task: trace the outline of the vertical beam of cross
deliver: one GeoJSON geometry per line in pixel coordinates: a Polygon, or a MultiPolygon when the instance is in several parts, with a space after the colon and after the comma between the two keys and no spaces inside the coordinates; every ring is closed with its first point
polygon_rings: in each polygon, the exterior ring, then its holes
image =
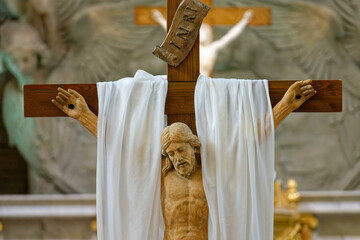
{"type": "MultiPolygon", "coordinates": [[[[167,70],[168,82],[196,82],[199,75],[200,68],[199,57],[199,38],[198,36],[192,49],[184,61],[176,68],[168,65],[167,70]]],[[[178,6],[181,2],[181,0],[167,0],[166,15],[164,7],[139,6],[135,8],[134,19],[135,17],[135,24],[142,25],[152,25],[157,24],[152,18],[151,11],[155,9],[161,12],[166,16],[168,31],[169,29],[178,6]]],[[[209,12],[207,17],[205,17],[204,22],[210,24],[210,26],[217,25],[233,25],[242,19],[243,14],[250,8],[242,7],[213,7],[209,12]]],[[[261,7],[252,8],[254,12],[253,20],[248,24],[253,25],[270,25],[271,21],[271,14],[269,8],[261,7]]],[[[196,133],[195,118],[194,114],[168,114],[168,124],[175,122],[184,122],[196,133]]],[[[212,0],[203,0],[201,1],[212,8],[212,0]]],[[[169,101],[167,101],[166,105],[168,109],[169,101]]]]}
{"type": "MultiPolygon", "coordinates": [[[[191,51],[182,63],[177,67],[173,67],[168,64],[167,70],[168,82],[196,82],[200,72],[199,61],[199,36],[198,36],[191,51]]],[[[168,116],[168,123],[169,125],[175,122],[182,122],[188,125],[194,132],[196,132],[195,119],[195,114],[172,114],[168,116]]],[[[175,14],[176,10],[178,6],[181,2],[181,0],[167,0],[167,30],[169,30],[173,18],[175,14]]]]}

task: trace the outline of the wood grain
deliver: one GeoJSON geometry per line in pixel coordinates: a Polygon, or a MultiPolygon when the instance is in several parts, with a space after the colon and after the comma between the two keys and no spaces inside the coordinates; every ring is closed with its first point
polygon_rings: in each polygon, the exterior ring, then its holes
{"type": "MultiPolygon", "coordinates": [[[[168,65],[167,70],[167,74],[169,83],[169,87],[165,109],[165,113],[169,114],[168,121],[169,124],[178,121],[183,122],[190,126],[193,132],[196,132],[194,110],[194,92],[196,81],[199,75],[199,37],[197,37],[192,49],[183,62],[179,66],[175,67],[168,65]]],[[[203,0],[204,3],[212,8],[209,12],[207,17],[203,21],[211,25],[233,25],[242,19],[242,17],[246,10],[250,9],[249,7],[212,7],[212,2],[212,0],[203,0]]],[[[177,8],[181,1],[182,0],[167,0],[167,8],[163,7],[139,6],[135,8],[134,19],[136,25],[158,25],[152,18],[151,10],[155,9],[159,10],[167,20],[167,30],[169,31],[171,24],[177,8]]],[[[250,8],[254,11],[254,15],[250,25],[271,25],[271,13],[269,8],[259,7],[250,8]]]]}
{"type": "Polygon", "coordinates": [[[65,89],[69,89],[70,88],[75,90],[82,94],[86,100],[90,109],[97,114],[98,112],[98,106],[97,89],[96,84],[48,84],[44,85],[24,85],[24,117],[55,117],[68,116],[60,110],[54,105],[52,104],[51,99],[54,99],[57,95],[59,86],[65,89]]]}
{"type": "MultiPolygon", "coordinates": [[[[193,96],[197,79],[200,73],[199,44],[199,37],[198,35],[191,50],[183,62],[178,66],[176,68],[170,65],[167,66],[167,73],[169,84],[168,89],[168,93],[165,105],[165,113],[169,115],[168,120],[169,125],[175,122],[182,122],[188,125],[194,134],[196,134],[196,128],[194,112],[189,111],[189,105],[194,109],[194,97],[189,98],[188,96],[193,96]],[[180,109],[184,112],[179,112],[174,109],[180,109]],[[180,104],[173,104],[177,102],[180,104]]],[[[175,17],[176,10],[181,1],[182,0],[167,0],[167,30],[169,31],[174,15],[175,17]]]]}
{"type": "MultiPolygon", "coordinates": [[[[24,117],[54,117],[67,116],[50,102],[57,94],[57,88],[62,87],[66,89],[70,88],[74,89],[83,95],[87,102],[91,110],[97,114],[98,109],[97,92],[96,84],[57,84],[53,85],[24,85],[24,117]]],[[[342,84],[341,80],[314,80],[313,85],[318,93],[310,100],[302,105],[296,112],[342,112],[342,84]]],[[[194,91],[196,82],[169,82],[168,93],[166,102],[165,113],[178,115],[181,114],[194,114],[194,91]]],[[[271,102],[273,106],[280,100],[288,88],[294,81],[269,81],[269,90],[271,102]]]]}
{"type": "Polygon", "coordinates": [[[168,125],[172,125],[171,124],[176,122],[180,122],[184,123],[190,127],[195,135],[197,135],[196,129],[196,125],[195,114],[169,114],[168,116],[167,114],[167,119],[168,125]]]}
{"type": "Polygon", "coordinates": [[[207,17],[205,17],[203,22],[212,25],[234,25],[242,19],[245,12],[250,9],[253,10],[254,14],[252,19],[249,23],[249,25],[254,26],[266,26],[271,25],[271,12],[270,8],[264,7],[213,7],[209,12],[207,17]]]}
{"type": "Polygon", "coordinates": [[[150,25],[156,26],[154,25],[159,25],[152,17],[152,10],[156,10],[160,11],[164,18],[166,19],[167,15],[167,11],[165,6],[136,6],[134,9],[134,24],[137,25],[147,25],[152,26],[150,25]]]}
{"type": "MultiPolygon", "coordinates": [[[[194,44],[192,49],[188,55],[185,59],[179,66],[175,67],[168,65],[167,70],[168,81],[171,82],[191,81],[196,82],[200,72],[199,61],[199,37],[197,37],[194,44]]],[[[167,30],[169,30],[178,5],[181,3],[181,0],[167,0],[167,30]]]]}
{"type": "MultiPolygon", "coordinates": [[[[313,96],[310,100],[306,102],[298,109],[294,112],[342,112],[342,80],[313,80],[312,84],[314,89],[317,91],[317,94],[313,96]]],[[[273,107],[279,102],[286,91],[291,84],[296,81],[269,81],[269,91],[271,102],[273,107]]]]}
{"type": "MultiPolygon", "coordinates": [[[[253,18],[249,23],[249,25],[256,26],[266,26],[271,25],[271,12],[270,8],[262,7],[216,7],[209,5],[208,6],[212,7],[207,16],[205,17],[203,22],[212,25],[234,25],[241,20],[246,10],[251,9],[255,12],[253,18]]],[[[167,15],[165,7],[157,6],[137,6],[134,10],[134,23],[137,25],[145,25],[154,26],[159,24],[154,21],[151,15],[151,11],[156,9],[162,13],[165,19],[167,15]]],[[[207,3],[203,1],[205,4],[207,3]]]]}

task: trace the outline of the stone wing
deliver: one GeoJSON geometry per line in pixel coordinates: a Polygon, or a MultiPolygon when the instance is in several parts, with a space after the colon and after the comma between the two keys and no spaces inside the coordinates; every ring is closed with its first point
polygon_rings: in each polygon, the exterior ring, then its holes
{"type": "MultiPolygon", "coordinates": [[[[144,47],[154,29],[150,27],[143,27],[134,25],[133,16],[133,7],[141,3],[125,2],[119,3],[106,3],[93,6],[87,8],[74,15],[70,22],[69,31],[70,50],[58,69],[50,77],[49,82],[92,83],[102,81],[111,81],[130,74],[134,74],[133,63],[131,60],[135,52],[144,47]]],[[[151,48],[148,53],[151,54],[151,48]]]]}
{"type": "MultiPolygon", "coordinates": [[[[143,47],[143,43],[149,39],[154,28],[134,26],[133,21],[133,13],[132,9],[135,4],[128,2],[122,3],[106,3],[88,7],[75,14],[69,21],[68,37],[67,37],[70,49],[60,64],[51,74],[46,83],[93,83],[101,81],[113,81],[125,76],[133,75],[135,71],[131,67],[133,54],[143,47]]],[[[86,129],[73,119],[67,118],[36,118],[37,136],[35,141],[37,158],[34,162],[39,168],[39,173],[44,178],[48,179],[48,189],[44,192],[54,192],[79,193],[94,192],[96,171],[96,138],[89,133],[86,129]]],[[[151,56],[151,49],[148,54],[151,56]]]]}
{"type": "Polygon", "coordinates": [[[330,5],[339,15],[342,21],[344,28],[344,34],[342,37],[342,41],[348,53],[357,64],[360,64],[360,45],[358,44],[360,40],[360,2],[351,0],[333,0],[330,5]]]}
{"type": "Polygon", "coordinates": [[[325,78],[333,79],[337,69],[347,56],[340,45],[342,45],[340,40],[344,33],[344,29],[340,17],[329,8],[321,7],[315,4],[296,1],[272,0],[268,1],[252,1],[251,5],[259,4],[271,7],[272,13],[272,26],[254,28],[254,31],[262,37],[273,44],[278,50],[285,51],[291,51],[294,59],[303,70],[309,74],[309,77],[316,79],[325,78]]]}

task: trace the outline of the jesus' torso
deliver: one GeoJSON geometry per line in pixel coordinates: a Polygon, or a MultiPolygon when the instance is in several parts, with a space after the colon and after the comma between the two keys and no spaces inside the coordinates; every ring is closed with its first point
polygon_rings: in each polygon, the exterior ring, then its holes
{"type": "Polygon", "coordinates": [[[176,173],[177,172],[173,169],[167,173],[165,177],[162,177],[161,198],[165,227],[164,240],[176,240],[180,239],[185,240],[207,240],[208,226],[208,207],[203,186],[201,169],[198,170],[188,178],[183,177],[176,173]]]}

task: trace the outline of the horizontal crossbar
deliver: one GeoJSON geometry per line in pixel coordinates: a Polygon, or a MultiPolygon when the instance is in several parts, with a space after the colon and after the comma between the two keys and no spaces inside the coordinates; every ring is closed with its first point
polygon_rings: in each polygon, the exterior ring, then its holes
{"type": "MultiPolygon", "coordinates": [[[[98,108],[97,88],[95,84],[49,84],[45,85],[24,85],[24,117],[58,117],[66,115],[51,103],[51,99],[55,98],[57,94],[57,88],[61,87],[65,89],[71,88],[77,91],[84,96],[91,110],[97,114],[98,108]]],[[[312,84],[317,91],[317,94],[299,108],[297,112],[342,112],[342,80],[314,80],[312,84]]],[[[196,82],[169,82],[165,111],[166,114],[189,114],[194,113],[194,91],[196,82]]],[[[271,102],[274,107],[280,100],[288,88],[294,81],[269,81],[269,90],[271,102]]]]}
{"type": "MultiPolygon", "coordinates": [[[[207,16],[205,17],[203,22],[212,25],[234,25],[239,22],[242,18],[244,13],[249,9],[253,9],[253,17],[249,24],[249,25],[254,26],[266,26],[271,25],[271,12],[270,8],[264,7],[212,7],[207,16]]],[[[152,10],[159,10],[166,19],[166,7],[156,6],[137,6],[134,10],[134,23],[137,25],[159,25],[152,17],[152,10]]]]}

